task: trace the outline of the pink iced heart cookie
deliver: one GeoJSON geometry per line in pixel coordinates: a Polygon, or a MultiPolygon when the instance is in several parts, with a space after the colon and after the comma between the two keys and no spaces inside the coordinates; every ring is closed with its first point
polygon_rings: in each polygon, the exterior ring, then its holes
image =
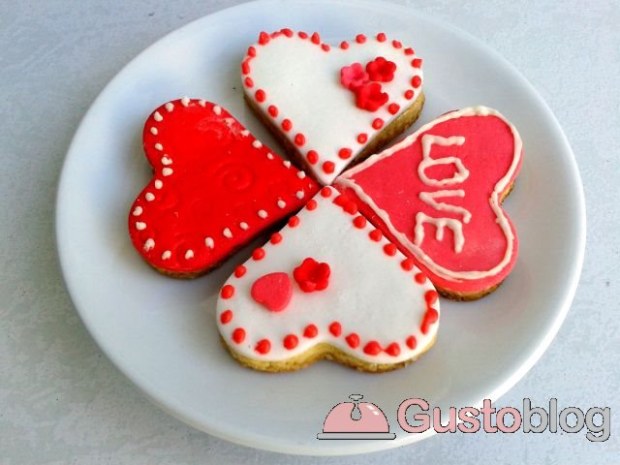
{"type": "Polygon", "coordinates": [[[143,134],[144,151],[154,171],[152,179],[135,200],[129,212],[129,234],[136,249],[147,262],[162,273],[177,277],[194,277],[210,270],[240,247],[300,208],[318,189],[317,184],[306,175],[276,155],[259,141],[221,106],[201,100],[182,99],[169,102],[156,109],[146,121],[143,134]]]}
{"type": "Polygon", "coordinates": [[[438,327],[439,313],[438,294],[426,276],[358,212],[355,203],[348,200],[331,187],[324,187],[297,216],[292,216],[284,229],[272,236],[268,243],[254,251],[251,259],[238,267],[222,288],[217,305],[217,323],[222,338],[233,357],[246,366],[264,371],[286,371],[299,369],[325,357],[365,371],[386,371],[401,367],[416,359],[433,345],[438,327]],[[290,302],[279,312],[269,311],[252,289],[257,281],[275,272],[288,274],[293,287],[290,302]]]}
{"type": "Polygon", "coordinates": [[[259,116],[300,162],[308,168],[321,183],[328,184],[352,161],[375,152],[416,120],[423,106],[422,81],[422,61],[411,48],[383,33],[372,36],[358,35],[353,39],[333,46],[323,42],[318,33],[295,32],[287,28],[270,34],[262,31],[257,43],[249,47],[241,67],[246,100],[259,116]]]}
{"type": "Polygon", "coordinates": [[[517,257],[518,241],[515,228],[500,205],[512,187],[522,162],[522,143],[516,128],[496,111],[485,107],[474,107],[448,113],[426,125],[398,144],[358,165],[337,179],[338,188],[357,201],[362,211],[426,272],[437,288],[447,295],[459,299],[476,299],[494,290],[513,269],[517,257]]]}

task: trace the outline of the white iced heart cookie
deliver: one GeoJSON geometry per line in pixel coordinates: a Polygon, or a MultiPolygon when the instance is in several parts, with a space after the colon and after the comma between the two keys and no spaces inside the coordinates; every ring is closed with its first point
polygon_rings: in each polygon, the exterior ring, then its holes
{"type": "Polygon", "coordinates": [[[258,42],[250,46],[241,67],[246,100],[268,126],[321,183],[328,184],[355,158],[361,158],[375,152],[414,122],[420,113],[424,100],[422,92],[422,61],[412,49],[380,32],[374,37],[358,34],[353,41],[342,41],[338,47],[323,43],[318,33],[308,34],[286,28],[271,34],[261,33],[258,42]]]}
{"type": "Polygon", "coordinates": [[[355,204],[330,187],[324,187],[297,216],[290,217],[287,227],[273,235],[268,243],[257,249],[246,263],[238,267],[222,288],[217,305],[217,324],[224,342],[234,358],[250,368],[269,371],[287,371],[302,368],[319,359],[326,358],[366,371],[385,371],[401,367],[416,359],[433,344],[438,327],[439,313],[438,293],[424,274],[358,212],[355,204]]]}

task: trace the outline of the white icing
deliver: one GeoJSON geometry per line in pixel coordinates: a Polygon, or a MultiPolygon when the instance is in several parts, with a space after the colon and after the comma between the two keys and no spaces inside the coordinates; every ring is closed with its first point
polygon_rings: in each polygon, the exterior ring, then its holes
{"type": "Polygon", "coordinates": [[[135,216],[140,216],[143,212],[143,208],[140,206],[136,206],[132,213],[134,217],[135,216]]]}
{"type": "Polygon", "coordinates": [[[214,242],[213,238],[209,237],[206,237],[205,240],[205,246],[210,249],[213,249],[214,247],[214,242]]]}
{"type": "Polygon", "coordinates": [[[232,231],[228,228],[225,228],[223,231],[223,233],[224,237],[229,238],[229,239],[233,237],[232,231]]]}
{"type": "Polygon", "coordinates": [[[190,101],[189,97],[186,96],[181,99],[181,103],[184,107],[188,107],[190,101]]]}
{"type": "Polygon", "coordinates": [[[158,129],[156,127],[152,127],[151,126],[150,131],[152,135],[157,135],[158,133],[158,129]]]}
{"type": "Polygon", "coordinates": [[[478,106],[464,109],[448,113],[423,126],[413,134],[381,153],[373,156],[349,170],[338,178],[338,183],[355,191],[360,200],[368,205],[385,224],[392,235],[404,246],[409,250],[431,271],[438,276],[458,282],[466,280],[476,280],[494,276],[501,272],[510,262],[513,255],[515,238],[507,218],[500,205],[500,196],[514,177],[522,156],[522,141],[516,128],[497,111],[488,107],[478,106]],[[435,126],[445,121],[468,116],[491,116],[499,118],[510,128],[514,139],[514,149],[512,163],[504,176],[496,183],[489,199],[489,203],[497,219],[497,223],[506,238],[507,244],[505,254],[498,264],[487,270],[451,270],[439,265],[418,246],[410,241],[405,234],[397,230],[392,224],[388,213],[377,206],[371,197],[365,193],[361,187],[355,183],[353,177],[370,166],[415,143],[420,134],[430,130],[435,126]]]}
{"type": "Polygon", "coordinates": [[[429,186],[442,187],[442,186],[461,183],[467,179],[469,172],[461,160],[457,157],[452,156],[437,158],[432,158],[430,153],[433,145],[447,146],[456,145],[460,146],[465,142],[465,138],[461,136],[455,136],[447,138],[428,134],[423,136],[421,141],[422,147],[422,159],[418,167],[418,174],[422,182],[429,186]],[[449,178],[437,179],[429,178],[426,174],[426,170],[431,167],[444,164],[454,164],[456,170],[453,176],[449,178]]]}
{"type": "Polygon", "coordinates": [[[240,228],[243,230],[248,230],[249,228],[249,227],[248,223],[244,222],[241,222],[240,224],[240,228]]]}
{"type": "Polygon", "coordinates": [[[303,191],[297,191],[296,193],[296,197],[300,200],[304,198],[304,194],[305,195],[303,191]]]}
{"type": "Polygon", "coordinates": [[[194,257],[194,253],[193,250],[189,249],[188,249],[185,254],[184,257],[187,261],[188,260],[194,257]]]}
{"type": "Polygon", "coordinates": [[[444,237],[444,229],[447,227],[452,230],[454,239],[454,250],[458,253],[462,252],[465,241],[463,233],[463,225],[461,221],[451,218],[438,218],[430,217],[421,211],[416,214],[416,224],[414,230],[414,244],[419,247],[421,246],[424,238],[424,224],[431,224],[435,226],[436,230],[436,238],[438,241],[442,241],[444,237]]]}
{"type": "Polygon", "coordinates": [[[136,222],[135,225],[136,229],[140,231],[146,229],[147,226],[146,223],[142,222],[136,222]]]}
{"type": "MultiPolygon", "coordinates": [[[[326,342],[362,361],[374,363],[398,363],[419,355],[435,337],[439,324],[432,324],[425,335],[419,329],[427,307],[424,296],[426,292],[434,289],[429,280],[420,286],[413,278],[419,270],[404,271],[400,264],[405,257],[399,252],[390,258],[382,249],[388,242],[385,238],[376,243],[367,236],[373,228],[369,223],[360,230],[353,225],[353,217],[332,203],[335,193],[327,200],[320,194],[315,196],[318,206],[313,212],[304,209],[299,213],[300,223],[294,229],[287,225],[281,232],[283,239],[278,245],[268,243],[263,246],[265,257],[258,261],[251,259],[245,263],[246,273],[242,278],[231,276],[226,283],[235,286],[234,296],[229,299],[219,298],[217,305],[217,322],[220,333],[231,348],[249,358],[258,360],[281,361],[299,355],[318,343],[326,342]],[[276,271],[289,273],[293,287],[293,296],[287,308],[277,313],[270,312],[252,299],[250,289],[255,280],[264,275],[276,271]],[[331,272],[327,289],[319,292],[305,293],[300,290],[292,275],[293,271],[307,256],[329,264],[331,272]],[[384,352],[374,356],[364,354],[363,347],[373,339],[384,347],[396,341],[401,350],[399,356],[391,356],[384,352]],[[254,350],[257,342],[265,337],[271,341],[271,351],[264,356],[254,350]],[[284,336],[293,333],[299,338],[299,345],[293,350],[287,350],[282,343],[284,336]],[[246,332],[245,340],[239,345],[230,339],[236,327],[243,327],[246,332]],[[351,349],[344,338],[352,332],[358,334],[361,342],[357,348],[351,349]],[[318,335],[311,339],[303,337],[303,330],[309,323],[318,327],[318,335]],[[341,324],[342,334],[335,338],[327,328],[335,320],[341,324]],[[219,316],[227,309],[232,309],[233,317],[229,324],[222,324],[219,316]],[[415,349],[410,350],[405,341],[412,334],[418,342],[415,349]]],[[[439,311],[439,301],[432,306],[439,311]]]]}
{"type": "Polygon", "coordinates": [[[411,66],[412,59],[418,58],[415,54],[406,55],[403,48],[397,49],[392,46],[392,37],[381,43],[373,36],[368,36],[364,45],[350,39],[348,50],[343,50],[333,44],[329,53],[309,40],[302,40],[296,33],[290,39],[283,35],[272,39],[265,46],[254,44],[258,54],[249,61],[250,75],[254,83],[251,89],[245,88],[246,93],[271,121],[279,128],[283,119],[290,119],[296,129],[282,134],[295,146],[294,138],[297,133],[304,133],[306,142],[299,150],[305,156],[309,150],[315,150],[319,155],[319,163],[308,167],[323,184],[329,184],[381,130],[374,129],[371,124],[375,118],[382,118],[386,126],[419,97],[422,87],[413,90],[411,83],[413,76],[423,77],[422,69],[411,66]],[[397,67],[393,81],[382,84],[383,92],[387,92],[390,98],[388,103],[397,103],[401,109],[395,116],[389,113],[387,104],[373,113],[356,107],[354,94],[340,84],[340,72],[343,67],[358,62],[364,64],[380,56],[395,63],[397,67]],[[350,148],[354,156],[344,161],[336,155],[341,148],[350,148]],[[266,100],[260,104],[254,97],[257,88],[266,91],[266,100]],[[328,160],[334,163],[335,169],[330,175],[320,168],[328,160]],[[273,103],[279,110],[277,118],[270,116],[267,110],[273,103]],[[361,144],[356,140],[359,133],[368,134],[368,142],[361,144]],[[414,92],[414,97],[408,101],[403,94],[411,88],[414,92]]]}
{"type": "Polygon", "coordinates": [[[288,160],[283,160],[283,164],[286,168],[290,168],[291,166],[291,162],[288,160]]]}
{"type": "Polygon", "coordinates": [[[163,145],[160,143],[156,143],[154,146],[155,149],[159,151],[162,151],[163,149],[163,145]]]}
{"type": "Polygon", "coordinates": [[[173,163],[171,158],[167,157],[168,156],[164,156],[161,158],[161,162],[162,164],[167,166],[172,164],[173,163]]]}
{"type": "Polygon", "coordinates": [[[155,196],[151,192],[147,192],[145,195],[146,200],[150,202],[155,200],[155,196]]]}
{"type": "Polygon", "coordinates": [[[286,202],[281,199],[280,198],[277,202],[277,206],[282,209],[286,207],[286,202]]]}
{"type": "Polygon", "coordinates": [[[161,257],[163,261],[164,260],[169,260],[167,259],[171,258],[171,251],[167,250],[163,252],[161,257]]]}
{"type": "Polygon", "coordinates": [[[246,129],[245,129],[240,132],[240,134],[245,137],[246,137],[250,135],[250,131],[246,129]]]}
{"type": "Polygon", "coordinates": [[[306,173],[303,171],[298,171],[297,176],[300,179],[304,179],[306,177],[306,173]]]}
{"type": "Polygon", "coordinates": [[[174,104],[171,102],[169,102],[165,104],[165,108],[168,112],[172,112],[174,108],[174,104]]]}
{"type": "Polygon", "coordinates": [[[260,149],[263,145],[259,140],[255,140],[252,142],[252,146],[257,149],[260,149]]]}
{"type": "Polygon", "coordinates": [[[257,214],[260,218],[264,219],[268,217],[268,213],[264,210],[262,210],[262,209],[258,211],[257,214]]]}
{"type": "Polygon", "coordinates": [[[203,107],[206,107],[206,103],[208,103],[204,100],[202,99],[198,101],[199,105],[203,107]]]}
{"type": "Polygon", "coordinates": [[[274,159],[274,155],[271,153],[267,153],[267,155],[266,155],[269,160],[273,160],[274,159]]]}
{"type": "Polygon", "coordinates": [[[155,179],[154,185],[156,189],[161,189],[163,186],[163,182],[161,180],[157,179],[156,181],[155,179]]]}
{"type": "Polygon", "coordinates": [[[420,192],[419,197],[425,203],[437,210],[449,212],[462,215],[463,217],[463,222],[466,224],[470,222],[473,214],[463,207],[455,205],[437,201],[438,198],[447,197],[459,197],[463,198],[465,195],[465,191],[461,189],[455,189],[453,190],[443,190],[432,192],[420,192]]]}
{"type": "Polygon", "coordinates": [[[155,121],[160,122],[163,120],[163,116],[157,111],[154,113],[154,117],[155,121]]]}
{"type": "Polygon", "coordinates": [[[162,175],[165,176],[171,176],[169,175],[173,174],[173,169],[168,167],[166,167],[162,169],[162,175]]]}
{"type": "Polygon", "coordinates": [[[155,242],[151,237],[144,242],[143,249],[147,252],[151,250],[155,247],[155,242]]]}

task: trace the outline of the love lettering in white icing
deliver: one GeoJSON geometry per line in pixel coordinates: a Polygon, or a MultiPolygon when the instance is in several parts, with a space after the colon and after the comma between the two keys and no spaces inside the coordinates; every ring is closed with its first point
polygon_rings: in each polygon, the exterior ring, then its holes
{"type": "MultiPolygon", "coordinates": [[[[436,229],[436,239],[442,242],[446,226],[452,231],[454,240],[454,249],[456,253],[461,253],[465,244],[465,239],[462,225],[470,222],[472,215],[468,210],[462,207],[438,200],[447,197],[464,197],[466,192],[462,189],[445,189],[432,192],[420,192],[419,199],[436,210],[454,213],[462,216],[462,220],[444,217],[432,217],[422,212],[416,213],[414,233],[414,242],[417,246],[421,245],[424,239],[424,224],[433,224],[436,229]]],[[[466,137],[460,136],[445,137],[426,134],[421,138],[422,150],[422,160],[418,167],[418,176],[425,185],[431,187],[442,187],[462,183],[469,177],[469,172],[459,157],[451,156],[439,158],[431,158],[430,153],[433,145],[445,146],[463,145],[466,137]],[[426,175],[426,170],[434,166],[453,164],[456,170],[452,176],[439,179],[431,178],[426,175]]]]}

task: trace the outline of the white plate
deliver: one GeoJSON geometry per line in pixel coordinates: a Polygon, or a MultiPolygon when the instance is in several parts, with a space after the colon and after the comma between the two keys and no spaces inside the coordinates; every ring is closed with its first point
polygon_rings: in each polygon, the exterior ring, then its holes
{"type": "Polygon", "coordinates": [[[581,268],[585,239],[584,197],[575,161],[562,130],[543,100],[521,75],[502,58],[465,33],[417,14],[414,10],[386,3],[323,0],[298,2],[268,1],[245,4],[202,18],[165,37],[139,55],[112,80],[86,114],[70,147],[62,174],[57,201],[57,235],[59,252],[67,287],[87,328],[110,359],[158,405],[182,420],[209,433],[250,446],[291,453],[325,455],[348,454],[395,447],[415,442],[431,434],[406,434],[396,424],[396,410],[402,399],[420,396],[436,406],[477,406],[483,398],[498,399],[528,371],[550,343],[570,307],[581,268]],[[522,172],[505,206],[518,229],[522,248],[516,268],[500,289],[485,299],[470,304],[443,301],[439,339],[431,351],[411,367],[379,376],[366,375],[325,361],[295,374],[268,375],[242,368],[228,356],[219,343],[213,315],[216,290],[244,254],[237,255],[219,270],[193,282],[168,279],[152,271],[131,247],[126,228],[126,215],[131,202],[151,175],[141,149],[141,130],[145,117],[160,103],[185,95],[213,100],[225,106],[266,143],[278,147],[242,102],[239,67],[242,56],[261,30],[275,30],[284,27],[317,32],[334,43],[362,33],[386,32],[413,46],[425,60],[425,92],[428,99],[418,126],[451,109],[480,104],[498,108],[520,129],[526,151],[522,172]],[[329,409],[352,393],[364,393],[365,400],[376,403],[387,413],[395,441],[318,441],[316,436],[329,409]]]}

